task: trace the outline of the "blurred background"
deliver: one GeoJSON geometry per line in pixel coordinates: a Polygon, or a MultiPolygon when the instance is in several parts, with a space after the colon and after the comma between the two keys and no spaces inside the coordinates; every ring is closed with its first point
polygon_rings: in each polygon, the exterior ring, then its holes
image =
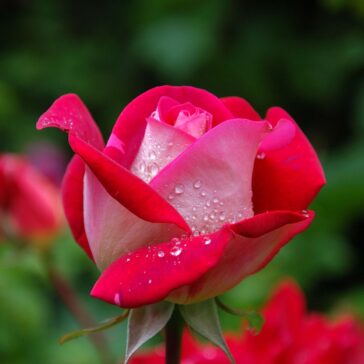
{"type": "MultiPolygon", "coordinates": [[[[260,273],[246,280],[223,297],[224,301],[236,307],[259,307],[281,277],[294,276],[307,294],[309,308],[331,314],[349,309],[364,319],[363,225],[364,192],[364,0],[241,1],[235,0],[148,0],[91,2],[84,0],[0,0],[0,152],[26,153],[38,163],[41,156],[53,172],[52,179],[58,183],[71,154],[64,135],[54,130],[35,131],[35,122],[57,97],[68,92],[78,93],[89,108],[106,137],[123,107],[138,94],[154,86],[164,84],[188,84],[207,89],[218,96],[237,95],[244,97],[263,115],[268,107],[278,105],[286,109],[296,120],[314,145],[324,166],[328,182],[312,207],[318,215],[311,228],[283,249],[273,262],[260,273]]],[[[61,335],[79,327],[55,293],[38,252],[30,246],[20,248],[8,242],[0,245],[0,362],[6,364],[37,363],[68,364],[98,364],[100,360],[86,337],[61,346],[56,342],[61,335]]],[[[55,266],[69,281],[98,322],[121,312],[115,308],[90,298],[88,294],[98,275],[98,271],[73,241],[68,231],[64,229],[53,244],[51,254],[55,266]]],[[[122,324],[106,333],[109,345],[116,358],[121,357],[125,329],[122,324]]],[[[232,330],[239,328],[238,319],[223,315],[223,327],[232,330]]]]}

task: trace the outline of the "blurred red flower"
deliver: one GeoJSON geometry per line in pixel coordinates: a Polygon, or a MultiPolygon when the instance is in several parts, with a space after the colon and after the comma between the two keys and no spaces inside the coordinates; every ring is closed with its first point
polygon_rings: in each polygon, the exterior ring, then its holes
{"type": "Polygon", "coordinates": [[[36,242],[41,242],[52,238],[58,231],[63,221],[63,215],[59,191],[53,183],[31,166],[25,157],[12,154],[0,154],[0,237],[5,238],[12,238],[30,240],[36,242]]]}
{"type": "MultiPolygon", "coordinates": [[[[263,310],[265,323],[260,333],[255,335],[243,326],[243,333],[239,335],[226,334],[226,339],[237,364],[364,364],[364,329],[351,315],[342,316],[333,321],[320,314],[306,312],[304,296],[296,284],[289,281],[281,284],[277,289],[263,310]]],[[[202,344],[193,339],[190,334],[186,331],[183,338],[182,357],[181,364],[200,364],[204,363],[221,364],[230,364],[222,350],[209,344],[202,344]]],[[[158,347],[150,351],[136,355],[129,364],[164,364],[164,347],[158,347]]]]}

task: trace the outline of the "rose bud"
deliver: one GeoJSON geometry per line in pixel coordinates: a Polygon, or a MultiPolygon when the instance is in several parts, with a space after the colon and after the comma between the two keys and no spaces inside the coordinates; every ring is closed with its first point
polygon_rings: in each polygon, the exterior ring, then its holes
{"type": "Polygon", "coordinates": [[[121,113],[105,146],[100,132],[86,107],[76,95],[70,94],[60,97],[39,120],[36,128],[56,127],[68,132],[70,145],[76,155],[68,166],[63,185],[63,201],[66,215],[75,239],[103,272],[92,291],[93,296],[122,307],[136,307],[164,300],[184,304],[201,301],[218,295],[239,283],[242,279],[264,267],[291,238],[309,226],[315,214],[306,209],[325,182],[323,171],[314,149],[291,117],[281,108],[271,108],[263,120],[246,101],[237,97],[219,98],[204,90],[186,86],[180,87],[164,86],[152,89],[134,99],[121,113]]]}

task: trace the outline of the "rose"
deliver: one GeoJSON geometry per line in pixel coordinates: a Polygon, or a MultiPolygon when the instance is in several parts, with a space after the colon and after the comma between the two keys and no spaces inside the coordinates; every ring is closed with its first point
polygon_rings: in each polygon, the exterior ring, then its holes
{"type": "Polygon", "coordinates": [[[149,90],[132,101],[121,113],[105,147],[100,133],[88,110],[76,95],[69,94],[58,99],[38,121],[37,128],[56,127],[69,132],[69,143],[76,155],[69,166],[64,179],[63,192],[64,207],[74,237],[103,272],[92,291],[93,296],[123,307],[135,307],[163,300],[184,304],[199,301],[218,295],[266,265],[283,245],[295,235],[308,227],[313,218],[313,212],[305,210],[325,182],[322,168],[311,145],[290,116],[280,108],[270,108],[264,121],[245,100],[235,97],[219,99],[206,91],[188,86],[180,87],[164,86],[149,90]]]}
{"type": "MultiPolygon", "coordinates": [[[[364,331],[357,320],[349,315],[339,317],[330,322],[323,314],[306,312],[305,307],[305,298],[299,287],[295,283],[288,281],[280,284],[263,309],[264,325],[261,332],[257,335],[247,331],[243,325],[241,334],[225,334],[226,340],[235,359],[237,364],[298,364],[302,363],[313,364],[364,364],[364,331]]],[[[207,363],[216,364],[228,364],[229,360],[221,350],[209,344],[202,344],[193,339],[190,334],[186,331],[183,338],[182,347],[182,363],[197,364],[207,363]]],[[[144,364],[151,363],[156,364],[165,362],[165,351],[159,346],[138,355],[131,359],[130,364],[144,364]]]]}
{"type": "Polygon", "coordinates": [[[63,216],[59,192],[55,185],[33,167],[30,164],[24,157],[11,154],[0,154],[0,212],[1,216],[0,237],[8,234],[7,238],[19,238],[36,242],[43,242],[53,237],[60,228],[63,221],[63,216]]]}

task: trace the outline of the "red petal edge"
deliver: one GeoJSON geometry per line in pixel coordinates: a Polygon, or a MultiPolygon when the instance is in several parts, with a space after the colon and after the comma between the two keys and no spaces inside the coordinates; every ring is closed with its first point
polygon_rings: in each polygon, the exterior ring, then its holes
{"type": "Polygon", "coordinates": [[[85,164],[79,156],[74,156],[68,166],[63,179],[62,186],[62,197],[65,214],[74,238],[79,245],[83,248],[89,257],[93,260],[92,252],[91,252],[85,231],[83,215],[83,182],[85,170],[85,164]]]}
{"type": "Polygon", "coordinates": [[[131,308],[153,303],[164,299],[170,291],[179,287],[190,284],[199,278],[218,262],[231,236],[231,232],[226,228],[210,235],[173,239],[171,241],[145,247],[123,256],[110,265],[103,273],[93,288],[91,294],[92,296],[116,305],[127,308],[131,308]]]}
{"type": "Polygon", "coordinates": [[[175,224],[190,233],[190,229],[182,217],[174,208],[146,183],[109,157],[98,150],[72,134],[69,134],[69,143],[75,153],[79,155],[86,163],[110,195],[137,216],[147,221],[154,222],[171,223],[175,224]]]}

